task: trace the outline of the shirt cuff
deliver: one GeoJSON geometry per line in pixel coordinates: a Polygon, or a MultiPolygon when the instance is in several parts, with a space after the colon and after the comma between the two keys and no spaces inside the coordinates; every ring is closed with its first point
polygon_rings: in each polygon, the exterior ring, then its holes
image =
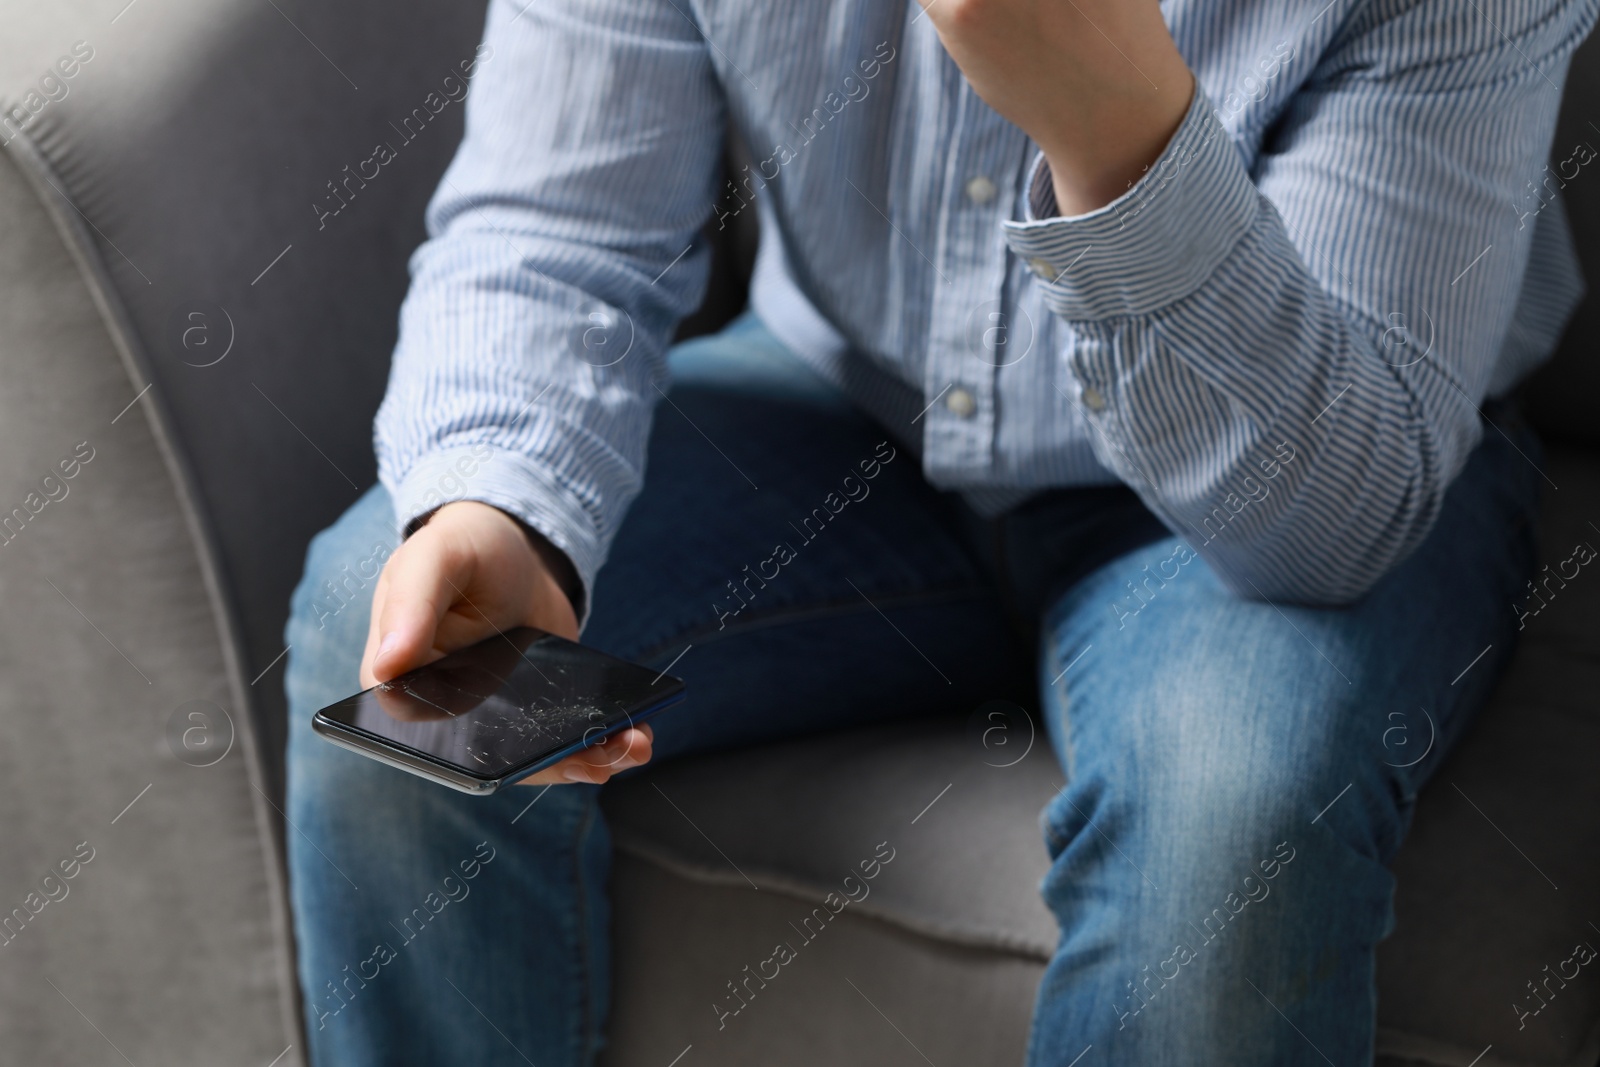
{"type": "Polygon", "coordinates": [[[571,560],[582,586],[579,627],[585,626],[592,603],[593,584],[606,554],[594,522],[577,494],[566,488],[541,465],[518,453],[482,443],[442,449],[424,455],[391,490],[400,536],[409,536],[425,517],[444,504],[460,500],[473,500],[501,509],[540,533],[571,560]]]}
{"type": "Polygon", "coordinates": [[[1197,86],[1187,114],[1160,157],[1124,195],[1095,211],[1075,217],[1045,217],[1057,210],[1048,164],[1040,153],[1031,172],[1026,197],[1027,219],[1002,223],[1007,244],[1042,282],[1045,304],[1068,320],[1094,320],[1147,314],[1193,293],[1223,261],[1256,219],[1260,195],[1204,92],[1197,86]]]}

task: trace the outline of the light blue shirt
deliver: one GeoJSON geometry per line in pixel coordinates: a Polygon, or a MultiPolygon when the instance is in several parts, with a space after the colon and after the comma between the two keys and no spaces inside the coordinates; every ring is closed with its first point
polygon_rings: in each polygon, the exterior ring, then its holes
{"type": "MultiPolygon", "coordinates": [[[[1582,288],[1556,189],[1574,176],[1545,169],[1569,56],[1595,21],[1600,0],[1167,0],[1164,16],[1199,85],[1189,112],[1159,161],[1118,201],[1085,216],[1059,218],[1038,150],[971,90],[914,0],[494,0],[468,104],[466,137],[428,209],[429,240],[416,252],[387,394],[375,424],[379,470],[404,528],[447,499],[479,499],[520,517],[569,555],[588,589],[643,478],[649,419],[668,381],[664,356],[677,321],[700,303],[709,270],[700,228],[757,210],[763,233],[751,304],[772,331],[918,454],[926,477],[992,513],[1044,488],[1125,482],[1242,595],[1324,604],[1353,600],[1419,543],[1483,430],[1479,408],[1547,357],[1582,288]],[[757,162],[721,187],[719,157],[730,122],[757,162]]],[[[1588,144],[1560,156],[1594,159],[1588,144]]]]}

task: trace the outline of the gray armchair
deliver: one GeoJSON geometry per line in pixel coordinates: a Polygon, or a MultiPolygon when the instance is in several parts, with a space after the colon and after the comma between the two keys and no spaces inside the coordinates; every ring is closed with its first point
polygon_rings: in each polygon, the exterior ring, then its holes
{"type": "MultiPolygon", "coordinates": [[[[300,0],[85,0],[75,5],[6,3],[0,54],[0,821],[0,1060],[10,1063],[302,1064],[283,865],[282,767],[282,624],[306,544],[374,479],[370,435],[424,204],[460,137],[460,65],[474,56],[483,5],[403,0],[320,5],[300,0]],[[399,146],[374,177],[357,173],[378,140],[399,146]]],[[[616,840],[617,989],[608,1062],[615,1067],[727,1064],[995,1064],[1019,1061],[1035,986],[1056,934],[1034,891],[1046,863],[1033,820],[1059,778],[1045,745],[1019,759],[1028,723],[1014,718],[1016,746],[1001,756],[973,739],[965,721],[929,720],[920,733],[831,735],[665,765],[607,791],[616,840]],[[727,989],[881,841],[896,850],[867,895],[806,941],[799,958],[733,1015],[727,989]],[[653,780],[695,821],[661,802],[653,780]]],[[[1594,1065],[1600,1058],[1600,966],[1549,982],[1578,942],[1600,943],[1600,578],[1586,567],[1539,611],[1493,704],[1422,798],[1413,835],[1398,860],[1398,931],[1380,956],[1381,1053],[1385,1064],[1594,1065]],[[1530,1004],[1530,982],[1546,1005],[1519,1028],[1512,1002],[1530,1004]]],[[[1544,544],[1552,564],[1600,538],[1599,300],[1572,325],[1562,355],[1526,391],[1549,445],[1544,544]]],[[[1600,65],[1592,45],[1577,58],[1555,158],[1600,139],[1600,65]]],[[[1600,267],[1600,177],[1583,169],[1565,192],[1590,271],[1600,267]]],[[[697,326],[711,327],[739,303],[738,249],[720,249],[721,282],[697,326]]]]}

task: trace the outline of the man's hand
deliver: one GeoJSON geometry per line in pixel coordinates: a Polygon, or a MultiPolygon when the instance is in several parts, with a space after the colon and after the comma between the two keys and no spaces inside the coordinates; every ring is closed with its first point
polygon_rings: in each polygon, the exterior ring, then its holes
{"type": "Polygon", "coordinates": [[[1195,81],[1165,25],[1157,0],[919,0],[947,49],[979,96],[1033,139],[1049,162],[1058,207],[1063,215],[1079,215],[1102,207],[1121,195],[1158,158],[1188,110],[1195,81]]]}
{"type": "MultiPolygon", "coordinates": [[[[368,639],[361,667],[361,684],[368,688],[505,629],[528,624],[575,641],[579,630],[573,605],[546,560],[523,527],[506,513],[482,503],[465,500],[443,506],[390,557],[376,585],[368,639]]],[[[518,784],[546,784],[573,781],[602,783],[615,773],[646,762],[651,757],[652,730],[646,725],[623,731],[518,784]]]]}

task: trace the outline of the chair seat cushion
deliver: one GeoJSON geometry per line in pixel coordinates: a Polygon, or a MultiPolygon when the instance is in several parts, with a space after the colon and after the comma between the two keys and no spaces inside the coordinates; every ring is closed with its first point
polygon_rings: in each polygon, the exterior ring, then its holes
{"type": "Polygon", "coordinates": [[[962,720],[940,717],[860,731],[820,735],[767,747],[676,761],[607,789],[606,805],[617,847],[705,881],[787,890],[813,899],[831,891],[845,894],[844,877],[854,874],[862,885],[852,911],[875,915],[922,934],[969,946],[1004,949],[1045,962],[1057,941],[1056,925],[1036,891],[1048,865],[1036,818],[1063,780],[1042,730],[1025,758],[1007,768],[970,735],[962,720]],[[881,876],[864,883],[859,865],[886,844],[894,856],[881,876]]]}

